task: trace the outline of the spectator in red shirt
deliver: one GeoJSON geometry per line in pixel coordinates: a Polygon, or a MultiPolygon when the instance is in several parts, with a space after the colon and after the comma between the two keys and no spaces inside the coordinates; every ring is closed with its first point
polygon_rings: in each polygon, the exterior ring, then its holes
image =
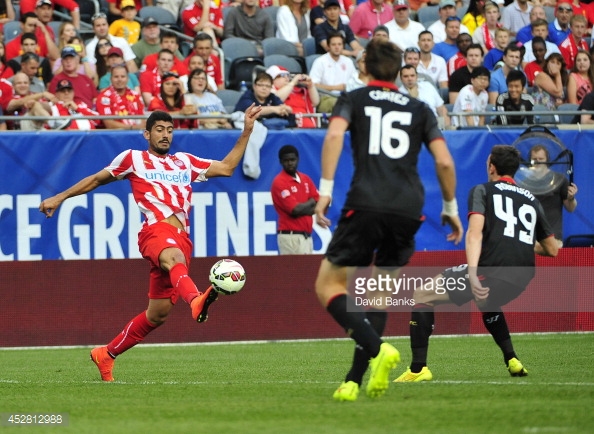
{"type": "Polygon", "coordinates": [[[100,124],[100,120],[86,119],[82,119],[83,115],[85,117],[97,116],[99,114],[92,110],[83,102],[74,102],[74,91],[72,83],[67,79],[63,79],[58,82],[56,86],[56,90],[55,94],[58,101],[51,105],[51,113],[53,117],[71,117],[68,119],[59,119],[51,120],[47,123],[54,129],[74,130],[89,130],[94,129],[100,124]]]}
{"type": "MultiPolygon", "coordinates": [[[[174,33],[168,32],[161,33],[160,44],[161,49],[167,49],[174,53],[173,65],[172,70],[176,71],[177,74],[181,76],[187,75],[189,72],[184,60],[183,60],[174,54],[179,53],[179,43],[178,38],[174,33]]],[[[152,70],[157,66],[157,61],[159,52],[146,55],[142,62],[143,67],[141,67],[141,71],[152,70]]]]}
{"type": "Polygon", "coordinates": [[[61,55],[63,72],[55,75],[50,83],[49,88],[50,92],[55,93],[58,83],[62,80],[66,79],[72,83],[74,90],[74,100],[77,104],[84,102],[90,108],[95,107],[95,100],[98,93],[95,85],[91,78],[85,75],[79,74],[78,71],[80,64],[80,58],[74,47],[66,46],[62,51],[61,55]]]}
{"type": "Polygon", "coordinates": [[[279,151],[279,159],[283,169],[275,178],[272,183],[271,192],[274,207],[278,214],[277,241],[280,255],[299,254],[313,254],[313,242],[311,237],[313,230],[313,215],[316,204],[319,198],[319,194],[315,185],[311,178],[305,174],[297,171],[299,160],[299,154],[297,148],[292,145],[285,145],[279,151]]]}
{"type": "Polygon", "coordinates": [[[106,120],[102,121],[107,129],[134,129],[145,130],[146,119],[127,119],[126,116],[131,115],[140,115],[144,114],[144,106],[142,99],[138,93],[128,88],[129,73],[125,65],[121,64],[111,67],[111,85],[98,94],[96,105],[97,112],[101,115],[109,115],[120,116],[121,119],[106,120]]]}
{"type": "Polygon", "coordinates": [[[200,32],[207,33],[215,41],[220,41],[223,35],[223,17],[221,11],[212,0],[195,0],[193,4],[182,11],[181,16],[183,24],[183,30],[186,35],[193,37],[200,32]]]}
{"type": "Polygon", "coordinates": [[[587,42],[582,38],[586,35],[587,29],[587,21],[585,17],[581,15],[574,15],[570,21],[570,33],[564,41],[559,45],[559,49],[565,60],[566,66],[568,70],[572,69],[574,65],[578,50],[582,49],[588,52],[589,48],[587,42]]]}
{"type": "Polygon", "coordinates": [[[157,66],[151,70],[147,70],[141,73],[140,77],[140,84],[141,94],[143,101],[146,106],[149,106],[152,99],[160,95],[161,83],[161,77],[167,73],[171,72],[179,76],[178,72],[174,68],[174,56],[172,51],[167,49],[163,49],[158,52],[157,66]]]}
{"type": "Polygon", "coordinates": [[[193,50],[190,54],[184,61],[187,67],[193,55],[198,55],[202,57],[205,63],[205,70],[208,76],[213,78],[219,90],[224,89],[225,87],[221,69],[220,60],[218,56],[213,53],[213,39],[207,33],[200,33],[194,38],[193,45],[193,50]]]}
{"type": "MultiPolygon", "coordinates": [[[[49,27],[44,25],[33,12],[25,14],[21,14],[21,24],[22,34],[29,33],[33,33],[37,39],[38,49],[37,54],[43,57],[47,57],[54,62],[59,56],[59,52],[55,42],[54,32],[49,27]]],[[[21,38],[17,37],[6,44],[6,59],[10,60],[24,53],[21,46],[21,38]]]]}
{"type": "MultiPolygon", "coordinates": [[[[80,12],[78,3],[73,0],[50,0],[21,0],[19,1],[21,15],[31,12],[35,12],[36,9],[44,6],[50,8],[53,14],[54,5],[64,8],[69,11],[72,19],[72,22],[77,29],[80,29],[80,12]]],[[[51,17],[48,21],[51,21],[51,17]]]]}

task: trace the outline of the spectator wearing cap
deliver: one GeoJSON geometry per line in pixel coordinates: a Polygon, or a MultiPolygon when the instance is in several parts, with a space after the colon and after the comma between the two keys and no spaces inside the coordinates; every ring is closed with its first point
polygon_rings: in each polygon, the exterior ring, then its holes
{"type": "MultiPolygon", "coordinates": [[[[13,77],[13,88],[9,88],[11,92],[14,88],[14,92],[10,97],[6,107],[3,107],[3,111],[9,115],[14,116],[26,116],[24,115],[49,117],[50,109],[49,101],[57,101],[56,97],[48,91],[40,92],[32,92],[30,86],[30,81],[28,76],[23,72],[17,72],[13,77]]],[[[8,129],[13,130],[39,130],[43,129],[45,125],[45,121],[36,121],[26,120],[20,121],[17,120],[8,122],[8,129]]],[[[2,80],[0,80],[0,88],[5,95],[7,89],[2,80]]]]}
{"type": "Polygon", "coordinates": [[[111,67],[110,76],[110,82],[109,86],[100,92],[97,98],[96,107],[97,112],[101,115],[112,116],[118,116],[119,119],[109,119],[102,120],[106,129],[136,129],[145,130],[146,119],[130,119],[126,116],[140,115],[144,114],[144,105],[141,97],[139,93],[129,88],[129,79],[130,75],[125,64],[116,64],[111,67]]]}
{"type": "Polygon", "coordinates": [[[340,5],[338,0],[326,0],[323,6],[326,20],[315,27],[314,34],[316,45],[316,53],[321,54],[326,54],[329,50],[329,35],[338,33],[342,35],[343,39],[343,48],[342,55],[356,57],[357,53],[363,50],[363,48],[356,38],[350,27],[342,22],[340,18],[340,5]],[[349,44],[352,50],[348,50],[344,48],[344,43],[349,44]]]}
{"type": "Polygon", "coordinates": [[[265,71],[273,78],[273,85],[272,92],[284,102],[287,106],[291,107],[292,111],[296,118],[296,125],[300,128],[315,128],[317,124],[316,120],[311,117],[303,117],[304,114],[313,114],[316,112],[315,107],[320,103],[320,97],[317,89],[310,77],[305,74],[296,74],[292,77],[287,69],[281,66],[273,65],[265,71]]]}
{"type": "Polygon", "coordinates": [[[139,22],[135,20],[137,13],[136,6],[134,0],[122,0],[120,4],[122,18],[116,20],[111,23],[108,30],[110,35],[123,38],[131,45],[135,43],[139,40],[141,27],[139,22]]]}
{"type": "MultiPolygon", "coordinates": [[[[100,78],[98,88],[100,91],[105,89],[111,85],[111,72],[112,68],[118,65],[125,65],[123,58],[123,54],[120,48],[114,47],[110,47],[107,58],[107,65],[108,71],[100,78]]],[[[128,80],[127,84],[128,88],[135,91],[140,95],[140,89],[139,80],[136,74],[128,72],[128,80]]]]}
{"type": "Polygon", "coordinates": [[[309,38],[311,25],[310,16],[310,0],[286,0],[286,4],[279,7],[276,17],[277,28],[276,37],[283,39],[294,44],[300,56],[305,56],[303,42],[308,36],[309,38]]]}
{"type": "MultiPolygon", "coordinates": [[[[84,44],[82,40],[79,36],[74,36],[67,41],[69,42],[63,46],[72,46],[76,51],[80,58],[79,74],[83,74],[93,79],[94,82],[97,83],[96,81],[98,65],[93,64],[89,62],[85,52],[85,48],[84,44]]],[[[52,71],[54,75],[62,71],[62,62],[61,57],[54,62],[52,66],[52,71]]]]}
{"type": "Polygon", "coordinates": [[[355,67],[351,59],[341,54],[343,51],[344,40],[341,34],[336,33],[329,36],[328,40],[329,46],[329,52],[319,57],[313,63],[309,75],[321,94],[320,103],[317,110],[322,113],[330,113],[332,110],[340,93],[346,90],[346,84],[349,79],[355,72],[355,67]]]}
{"type": "Polygon", "coordinates": [[[47,121],[53,129],[76,130],[89,130],[94,129],[100,124],[100,120],[86,119],[81,118],[83,117],[87,118],[99,115],[98,113],[92,110],[83,101],[75,102],[75,93],[72,82],[67,79],[62,79],[57,82],[55,94],[57,101],[51,104],[51,113],[52,117],[69,117],[69,119],[59,119],[47,121]]]}
{"type": "Polygon", "coordinates": [[[220,90],[225,88],[219,57],[213,53],[213,39],[208,35],[204,33],[200,33],[193,39],[193,50],[184,61],[184,63],[191,72],[194,68],[189,67],[193,56],[198,55],[203,59],[204,63],[203,68],[211,79],[213,79],[216,85],[216,89],[220,90]]]}
{"type": "Polygon", "coordinates": [[[409,47],[417,47],[418,37],[421,32],[425,30],[422,24],[419,23],[410,19],[410,8],[407,0],[395,0],[393,4],[393,19],[385,24],[389,31],[390,40],[398,46],[403,51],[409,47]]]}
{"type": "MultiPolygon", "coordinates": [[[[161,49],[167,49],[174,53],[173,65],[172,70],[180,76],[180,77],[188,74],[188,69],[185,63],[182,55],[179,51],[179,43],[177,35],[171,32],[162,32],[160,38],[160,45],[161,49]]],[[[144,57],[141,68],[141,71],[152,70],[157,66],[158,52],[147,55],[144,57]]]]}
{"type": "Polygon", "coordinates": [[[471,84],[467,85],[461,89],[453,108],[453,112],[466,112],[470,115],[460,116],[452,116],[451,120],[452,126],[481,126],[485,125],[485,117],[471,114],[474,112],[485,112],[488,104],[488,96],[487,89],[489,85],[490,73],[487,68],[480,66],[472,70],[470,76],[471,84]]]}
{"type": "Polygon", "coordinates": [[[258,7],[258,0],[243,0],[240,6],[231,8],[224,20],[223,40],[232,37],[237,37],[249,40],[256,45],[258,50],[262,55],[261,43],[263,39],[274,37],[274,25],[269,15],[258,7]]]}
{"type": "Polygon", "coordinates": [[[515,0],[503,8],[501,19],[501,22],[504,27],[510,30],[513,37],[519,30],[530,23],[530,13],[532,9],[532,5],[528,3],[528,0],[515,0]]]}
{"type": "MultiPolygon", "coordinates": [[[[433,23],[427,28],[433,35],[435,44],[445,41],[447,37],[446,32],[446,20],[450,17],[457,17],[456,2],[453,0],[442,0],[439,4],[439,19],[433,23]]],[[[459,33],[466,33],[472,36],[472,32],[464,25],[463,25],[460,20],[459,33]]]]}
{"type": "Polygon", "coordinates": [[[122,49],[124,55],[124,59],[130,72],[135,72],[139,69],[134,61],[135,56],[128,42],[123,38],[114,36],[109,34],[109,28],[107,18],[103,12],[92,16],[92,21],[94,36],[86,45],[86,49],[88,58],[91,63],[96,63],[95,52],[96,46],[99,40],[104,38],[109,40],[112,46],[122,49]]]}
{"type": "Polygon", "coordinates": [[[21,17],[22,16],[27,13],[36,11],[36,9],[46,7],[51,10],[51,13],[45,12],[49,16],[46,23],[52,20],[51,16],[53,13],[54,6],[58,6],[67,10],[71,16],[73,25],[78,29],[80,29],[80,12],[78,3],[73,0],[20,0],[19,3],[21,17]]]}
{"type": "Polygon", "coordinates": [[[167,49],[161,49],[158,54],[157,64],[154,69],[148,70],[148,69],[141,73],[139,78],[141,93],[145,106],[149,106],[152,99],[160,95],[161,83],[161,77],[170,72],[179,76],[178,72],[174,68],[174,56],[172,51],[167,49]]]}
{"type": "MultiPolygon", "coordinates": [[[[158,110],[167,112],[173,115],[190,115],[196,113],[196,107],[190,104],[186,105],[184,97],[185,92],[177,74],[170,72],[166,72],[161,78],[161,86],[158,96],[152,99],[147,109],[149,111],[153,111],[158,110]]],[[[174,128],[188,128],[192,120],[178,119],[174,119],[174,128]]]]}
{"type": "Polygon", "coordinates": [[[457,39],[460,34],[460,19],[456,16],[451,17],[447,17],[445,25],[446,39],[440,43],[436,43],[434,48],[433,53],[442,57],[446,62],[458,52],[458,47],[456,43],[457,39]]]}
{"type": "MultiPolygon", "coordinates": [[[[324,13],[324,0],[319,0],[316,6],[314,1],[311,1],[310,20],[310,28],[311,36],[315,36],[315,27],[320,24],[326,20],[324,13]]],[[[357,1],[347,0],[338,0],[340,8],[340,18],[342,23],[349,26],[350,18],[354,11],[357,1]]]]}
{"type": "Polygon", "coordinates": [[[361,38],[369,39],[373,35],[373,31],[378,25],[382,25],[392,20],[393,18],[391,3],[386,3],[385,0],[369,0],[369,1],[359,4],[354,11],[349,24],[355,35],[361,38]]]}
{"type": "MultiPolygon", "coordinates": [[[[39,55],[39,48],[35,34],[31,33],[25,33],[20,36],[21,44],[21,54],[8,61],[8,64],[15,73],[23,69],[23,58],[26,56],[29,60],[33,58],[32,55],[36,56],[38,67],[35,72],[35,76],[41,79],[44,85],[43,90],[45,90],[45,86],[47,86],[53,77],[51,65],[48,59],[39,55]]],[[[32,75],[27,72],[28,77],[32,75]]]]}
{"type": "Polygon", "coordinates": [[[202,32],[208,34],[215,42],[220,41],[223,35],[223,16],[221,10],[214,1],[208,0],[195,0],[192,4],[184,9],[181,13],[181,20],[183,24],[183,30],[186,35],[194,38],[198,33],[202,32]]]}
{"type": "Polygon", "coordinates": [[[133,44],[131,48],[135,56],[134,62],[140,70],[143,61],[146,56],[154,53],[158,53],[161,48],[160,45],[160,29],[157,21],[151,17],[147,17],[142,21],[141,38],[137,43],[133,44]]]}
{"type": "MultiPolygon", "coordinates": [[[[59,52],[54,40],[54,34],[50,27],[44,25],[37,17],[33,11],[25,14],[21,14],[21,26],[22,34],[32,33],[35,35],[37,46],[37,54],[43,57],[47,57],[53,61],[59,58],[59,52]]],[[[7,43],[5,47],[5,56],[8,61],[22,54],[21,40],[22,38],[17,37],[7,43]]]]}
{"type": "Polygon", "coordinates": [[[91,78],[78,72],[80,65],[80,57],[74,48],[70,46],[66,46],[62,51],[61,55],[63,72],[56,74],[50,83],[49,88],[50,92],[55,93],[58,83],[62,80],[68,80],[73,85],[74,93],[74,100],[77,104],[84,103],[90,108],[94,107],[97,94],[96,86],[91,78]]]}

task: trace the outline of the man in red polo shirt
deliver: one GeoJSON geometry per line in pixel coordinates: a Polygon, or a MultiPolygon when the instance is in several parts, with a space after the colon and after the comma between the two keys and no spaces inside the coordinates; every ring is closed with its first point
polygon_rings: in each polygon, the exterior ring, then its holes
{"type": "MultiPolygon", "coordinates": [[[[34,13],[30,12],[26,14],[21,14],[21,24],[22,34],[29,33],[33,33],[37,39],[38,51],[35,53],[42,57],[46,57],[53,61],[59,57],[59,52],[55,42],[55,37],[52,29],[41,22],[34,13]]],[[[18,36],[6,44],[5,49],[5,55],[7,61],[23,54],[21,43],[21,36],[18,36]]]]}
{"type": "Polygon", "coordinates": [[[278,224],[277,241],[280,255],[299,254],[311,254],[313,250],[313,242],[311,237],[313,229],[313,220],[312,216],[317,202],[319,198],[319,194],[315,185],[309,176],[297,171],[299,159],[298,150],[292,145],[285,145],[279,151],[279,159],[283,169],[274,179],[271,188],[271,193],[274,207],[278,214],[278,224]]]}
{"type": "Polygon", "coordinates": [[[73,25],[78,29],[80,29],[80,13],[79,6],[77,2],[73,0],[20,0],[19,4],[21,16],[26,13],[31,12],[35,12],[35,10],[41,6],[46,5],[50,7],[53,15],[53,9],[54,5],[62,7],[69,11],[71,16],[73,25]]]}
{"type": "Polygon", "coordinates": [[[187,67],[189,67],[189,63],[193,55],[198,55],[202,57],[205,63],[205,70],[208,76],[212,77],[217,85],[217,88],[220,90],[225,88],[224,82],[221,69],[220,60],[213,52],[213,39],[207,33],[200,33],[193,39],[193,51],[188,55],[184,61],[187,67]]]}
{"type": "Polygon", "coordinates": [[[193,4],[184,9],[181,14],[181,18],[183,23],[183,30],[186,35],[193,37],[200,32],[206,33],[220,41],[223,34],[223,18],[221,10],[216,6],[215,2],[208,0],[195,0],[193,4]]]}

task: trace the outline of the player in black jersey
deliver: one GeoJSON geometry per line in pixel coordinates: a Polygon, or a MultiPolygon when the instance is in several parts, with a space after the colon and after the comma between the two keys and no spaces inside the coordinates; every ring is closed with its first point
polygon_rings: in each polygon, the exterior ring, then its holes
{"type": "Polygon", "coordinates": [[[414,251],[414,236],[421,224],[424,190],[417,171],[417,161],[423,142],[433,157],[444,202],[442,222],[451,226],[452,231],[446,238],[457,243],[462,240],[463,230],[458,214],[455,192],[456,182],[454,163],[432,112],[426,104],[398,92],[394,84],[401,65],[400,49],[389,41],[372,40],[367,46],[365,60],[366,71],[372,76],[368,86],[342,95],[335,105],[322,151],[322,178],[320,182],[320,197],[315,211],[317,223],[325,227],[331,226],[325,214],[330,204],[337,162],[342,151],[345,131],[350,130],[355,171],[338,226],[322,262],[316,283],[316,291],[319,301],[357,343],[352,367],[345,380],[333,395],[335,399],[341,401],[353,401],[357,398],[363,375],[370,365],[371,372],[366,391],[370,397],[381,396],[388,387],[390,370],[400,361],[398,350],[381,339],[387,315],[384,310],[376,309],[364,312],[347,293],[348,274],[356,267],[366,267],[371,265],[397,274],[397,269],[407,263],[414,251]]]}
{"type": "Polygon", "coordinates": [[[461,305],[473,300],[482,313],[483,323],[501,349],[507,369],[512,376],[524,376],[528,373],[515,354],[507,324],[501,307],[516,298],[523,292],[535,273],[535,252],[547,256],[557,256],[558,246],[540,203],[529,191],[516,185],[513,178],[520,164],[520,154],[513,146],[495,145],[487,161],[488,182],[474,187],[470,192],[468,202],[469,223],[466,238],[466,264],[448,269],[415,291],[415,303],[410,320],[410,332],[413,360],[408,370],[394,381],[399,382],[416,382],[432,380],[432,374],[427,366],[427,354],[429,341],[434,325],[433,307],[438,304],[453,303],[461,305]]]}

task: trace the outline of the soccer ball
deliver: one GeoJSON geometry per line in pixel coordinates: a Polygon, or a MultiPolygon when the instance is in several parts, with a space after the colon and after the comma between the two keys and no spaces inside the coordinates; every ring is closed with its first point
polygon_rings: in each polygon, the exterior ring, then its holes
{"type": "Polygon", "coordinates": [[[243,287],[246,280],[246,276],[244,268],[236,261],[229,259],[221,259],[212,266],[209,277],[211,283],[213,287],[217,292],[228,295],[234,294],[240,291],[243,287]]]}

